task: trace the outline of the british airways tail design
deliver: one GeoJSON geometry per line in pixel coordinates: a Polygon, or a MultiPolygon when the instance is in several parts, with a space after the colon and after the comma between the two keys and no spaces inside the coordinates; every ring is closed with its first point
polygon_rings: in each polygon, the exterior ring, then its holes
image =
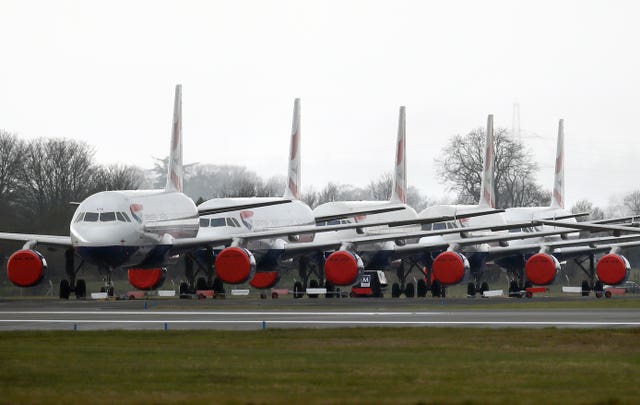
{"type": "Polygon", "coordinates": [[[167,183],[166,181],[165,191],[179,192],[183,192],[183,181],[184,175],[183,166],[182,143],[182,97],[181,84],[176,85],[175,93],[174,108],[172,127],[172,131],[169,160],[168,164],[167,183]]]}
{"type": "Polygon", "coordinates": [[[390,201],[393,202],[405,204],[406,202],[407,187],[406,170],[406,130],[405,107],[401,106],[399,111],[398,134],[397,138],[396,159],[394,169],[394,174],[392,188],[392,193],[390,201]]]}
{"type": "Polygon", "coordinates": [[[494,145],[493,116],[492,114],[488,116],[485,145],[485,154],[481,185],[479,207],[484,208],[495,208],[494,168],[495,156],[494,145]]]}
{"type": "Polygon", "coordinates": [[[288,171],[288,179],[285,191],[283,197],[297,200],[300,198],[301,176],[301,170],[300,131],[300,99],[296,98],[294,102],[293,118],[292,123],[292,130],[290,143],[290,147],[288,171]]]}
{"type": "Polygon", "coordinates": [[[555,168],[553,192],[551,206],[553,208],[564,209],[565,206],[564,201],[564,120],[560,118],[559,122],[556,157],[555,168]]]}

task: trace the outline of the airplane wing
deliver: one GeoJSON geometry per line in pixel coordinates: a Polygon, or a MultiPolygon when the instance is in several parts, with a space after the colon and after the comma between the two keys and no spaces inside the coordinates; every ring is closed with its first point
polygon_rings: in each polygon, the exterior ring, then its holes
{"type": "Polygon", "coordinates": [[[601,224],[594,222],[585,222],[569,223],[545,220],[540,220],[539,222],[546,225],[567,228],[571,228],[581,230],[585,230],[593,232],[613,232],[615,236],[624,233],[640,233],[640,228],[636,226],[629,226],[606,224],[601,224]]]}
{"type": "Polygon", "coordinates": [[[61,246],[68,247],[72,246],[71,240],[70,236],[44,235],[40,234],[10,233],[0,232],[0,240],[5,240],[21,242],[32,242],[38,244],[44,244],[56,246],[61,246]]]}
{"type": "Polygon", "coordinates": [[[579,250],[574,249],[570,250],[574,252],[594,253],[603,248],[606,250],[613,244],[618,245],[626,243],[635,242],[640,243],[640,235],[628,235],[630,236],[587,238],[558,241],[534,243],[523,245],[500,247],[492,247],[489,253],[489,260],[493,260],[515,254],[534,254],[540,252],[542,248],[552,254],[559,249],[566,252],[568,248],[580,248],[579,250]]]}
{"type": "Polygon", "coordinates": [[[288,199],[277,199],[279,200],[268,201],[264,201],[246,204],[238,204],[212,208],[198,208],[198,215],[209,215],[222,213],[232,211],[243,210],[261,207],[268,206],[283,204],[292,202],[288,199]]]}
{"type": "Polygon", "coordinates": [[[376,208],[365,210],[352,211],[341,213],[329,215],[320,216],[316,216],[315,219],[316,223],[326,222],[328,221],[347,218],[351,218],[355,216],[369,215],[382,213],[403,210],[407,208],[403,205],[402,205],[388,207],[376,208]]]}

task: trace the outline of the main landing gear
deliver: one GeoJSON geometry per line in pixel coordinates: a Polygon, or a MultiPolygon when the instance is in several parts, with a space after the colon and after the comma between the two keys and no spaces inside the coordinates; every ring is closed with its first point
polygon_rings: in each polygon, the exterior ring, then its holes
{"type": "Polygon", "coordinates": [[[424,276],[417,280],[415,286],[412,282],[407,282],[407,278],[412,271],[414,267],[418,268],[422,274],[425,274],[424,270],[420,266],[417,261],[410,261],[406,264],[407,258],[401,261],[401,265],[397,268],[396,273],[399,283],[393,283],[392,285],[391,294],[393,298],[398,298],[403,292],[407,298],[412,298],[417,295],[417,297],[425,297],[430,286],[428,284],[426,280],[428,277],[424,276]]]}
{"type": "Polygon", "coordinates": [[[65,252],[65,271],[67,278],[60,281],[59,297],[62,299],[69,299],[71,293],[75,293],[77,299],[82,299],[86,298],[86,283],[84,279],[80,279],[76,280],[76,276],[84,263],[83,260],[76,269],[74,262],[75,254],[74,249],[67,249],[65,252]]]}
{"type": "Polygon", "coordinates": [[[225,293],[224,285],[221,279],[214,277],[214,257],[212,249],[208,249],[200,251],[198,255],[190,254],[185,255],[185,276],[187,280],[180,283],[179,290],[179,297],[186,298],[197,293],[198,290],[214,290],[216,297],[223,297],[225,293]]]}

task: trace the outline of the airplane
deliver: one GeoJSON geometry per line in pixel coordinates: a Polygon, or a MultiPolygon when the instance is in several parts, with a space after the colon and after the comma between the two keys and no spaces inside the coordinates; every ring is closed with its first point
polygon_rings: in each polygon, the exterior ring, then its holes
{"type": "Polygon", "coordinates": [[[70,232],[69,236],[13,233],[0,232],[0,240],[9,240],[25,242],[23,247],[11,255],[7,262],[7,277],[13,284],[22,287],[30,287],[38,284],[44,277],[48,265],[43,254],[35,249],[39,244],[65,250],[65,269],[67,278],[60,281],[60,298],[68,299],[72,291],[79,298],[86,297],[86,282],[82,279],[76,280],[76,275],[85,263],[95,264],[106,276],[104,290],[111,296],[115,293],[111,277],[112,270],[116,268],[127,268],[129,280],[134,285],[158,285],[163,281],[166,270],[164,266],[170,256],[207,245],[207,240],[197,237],[199,226],[199,215],[285,203],[291,200],[273,201],[262,201],[244,204],[229,204],[210,209],[198,209],[190,198],[183,193],[182,122],[182,87],[178,84],[175,89],[174,111],[167,181],[163,190],[124,190],[99,192],[88,197],[78,205],[70,223],[70,232]],[[76,254],[82,260],[77,268],[74,263],[76,254]]]}
{"type": "MultiPolygon", "coordinates": [[[[579,239],[579,234],[575,232],[570,234],[553,235],[525,240],[514,241],[511,246],[494,249],[492,255],[494,263],[514,274],[509,286],[509,293],[516,294],[534,285],[545,286],[553,283],[561,268],[560,262],[572,258],[587,275],[589,280],[582,280],[582,289],[586,295],[589,290],[602,291],[603,280],[594,281],[598,270],[607,260],[595,262],[594,255],[607,249],[618,251],[613,245],[617,246],[624,241],[614,238],[599,238],[579,239]],[[585,254],[589,261],[589,268],[585,268],[582,264],[585,254]],[[560,239],[575,239],[571,242],[561,242],[560,239]],[[570,250],[567,246],[573,246],[570,250]]],[[[524,221],[552,220],[557,224],[553,226],[542,224],[536,228],[528,227],[510,230],[510,232],[532,232],[556,229],[560,224],[577,223],[576,217],[565,208],[564,147],[564,119],[559,119],[557,145],[551,204],[547,207],[518,207],[506,209],[504,215],[507,223],[516,223],[524,221]]],[[[618,222],[629,218],[618,218],[610,220],[590,221],[591,225],[618,222]]],[[[633,242],[629,241],[624,246],[633,246],[633,242]]],[[[619,262],[623,264],[626,258],[621,257],[619,262]]],[[[612,281],[608,276],[603,275],[604,279],[612,281]]]]}
{"type": "MultiPolygon", "coordinates": [[[[238,284],[248,282],[253,288],[264,289],[273,287],[280,278],[282,261],[286,259],[299,258],[299,273],[304,282],[296,282],[293,287],[296,297],[303,288],[318,286],[319,280],[307,281],[313,272],[320,280],[324,276],[309,264],[309,257],[324,262],[323,251],[341,245],[339,240],[363,234],[363,228],[398,227],[436,221],[453,219],[446,217],[423,220],[415,219],[415,212],[401,202],[406,194],[406,184],[403,179],[406,171],[404,160],[404,108],[401,109],[397,156],[396,184],[394,194],[389,202],[328,203],[313,211],[298,198],[301,185],[300,120],[300,99],[295,99],[290,146],[288,176],[283,198],[291,198],[290,202],[280,205],[213,215],[201,216],[199,236],[217,240],[219,244],[197,254],[190,254],[186,263],[187,281],[180,284],[181,295],[204,289],[212,289],[219,292],[223,291],[223,283],[238,284]],[[411,213],[407,215],[396,213],[405,211],[411,213]],[[353,221],[354,215],[359,221],[353,221]]],[[[256,201],[275,201],[279,198],[248,197],[244,198],[216,198],[204,202],[198,207],[207,209],[231,202],[241,204],[256,201]]],[[[473,215],[483,215],[482,211],[473,215]]]]}
{"type": "MultiPolygon", "coordinates": [[[[412,265],[427,266],[431,272],[427,271],[427,277],[418,281],[418,296],[424,296],[429,278],[433,278],[432,289],[433,295],[443,295],[445,286],[460,283],[468,274],[474,279],[468,283],[468,295],[472,296],[479,292],[488,290],[488,283],[480,281],[485,263],[492,259],[499,251],[501,255],[509,249],[519,254],[517,241],[514,247],[507,247],[511,241],[533,239],[537,241],[526,245],[529,249],[532,245],[540,248],[540,244],[548,238],[567,238],[571,230],[563,228],[542,229],[542,223],[537,221],[544,219],[566,220],[572,219],[577,215],[559,211],[554,206],[555,212],[538,208],[539,215],[535,218],[522,218],[525,222],[519,222],[513,219],[508,222],[500,210],[494,214],[454,220],[422,227],[427,232],[402,235],[391,235],[389,241],[393,238],[405,240],[412,237],[421,236],[418,243],[398,244],[392,258],[414,261],[412,265]],[[533,231],[522,233],[522,229],[533,231]],[[503,247],[498,251],[496,244],[503,247]]],[[[489,115],[487,125],[487,135],[481,189],[481,198],[478,205],[449,205],[429,207],[420,213],[418,217],[427,218],[447,215],[452,216],[493,207],[494,203],[493,170],[493,117],[489,115]]],[[[401,289],[395,283],[392,288],[392,296],[399,296],[401,289]]],[[[351,250],[358,244],[367,242],[362,240],[352,242],[351,250]]],[[[556,196],[562,195],[558,192],[564,190],[556,190],[556,196]]]]}

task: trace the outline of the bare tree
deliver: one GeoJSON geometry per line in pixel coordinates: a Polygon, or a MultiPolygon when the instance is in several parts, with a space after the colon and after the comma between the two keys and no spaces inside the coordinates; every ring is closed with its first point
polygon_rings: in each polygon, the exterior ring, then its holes
{"type": "MultiPolygon", "coordinates": [[[[526,151],[522,143],[509,136],[507,130],[503,128],[495,128],[495,167],[494,178],[496,202],[496,207],[501,208],[516,206],[524,206],[547,205],[550,200],[550,193],[544,191],[534,182],[534,176],[538,168],[531,158],[530,153],[526,151]]],[[[437,174],[442,178],[442,182],[458,193],[458,202],[468,204],[477,204],[480,198],[480,185],[483,166],[485,129],[478,128],[465,135],[456,135],[443,150],[441,154],[442,158],[436,159],[437,174]]]]}
{"type": "Polygon", "coordinates": [[[139,189],[141,185],[145,182],[145,176],[144,172],[141,168],[134,166],[118,164],[112,164],[105,166],[97,167],[94,174],[93,183],[94,191],[119,190],[132,190],[139,189]]]}
{"type": "Polygon", "coordinates": [[[371,181],[367,187],[367,191],[370,199],[377,201],[383,201],[387,200],[391,197],[393,184],[393,177],[391,173],[388,172],[381,175],[377,181],[371,181]]]}
{"type": "Polygon", "coordinates": [[[23,162],[26,146],[25,142],[20,139],[14,134],[0,130],[0,225],[3,230],[19,230],[20,219],[17,217],[16,212],[20,208],[15,204],[19,196],[18,192],[20,185],[20,174],[22,170],[23,162]]]}
{"type": "Polygon", "coordinates": [[[93,178],[96,169],[93,163],[93,149],[83,142],[58,138],[46,139],[41,139],[32,140],[25,150],[23,166],[20,175],[20,197],[21,203],[28,215],[36,218],[38,229],[60,232],[68,232],[68,223],[73,210],[68,202],[79,201],[87,197],[93,190],[93,178]]]}
{"type": "Polygon", "coordinates": [[[604,212],[600,207],[594,207],[593,203],[587,199],[583,199],[578,201],[572,206],[571,211],[572,214],[585,213],[589,213],[589,216],[585,217],[578,217],[576,221],[582,222],[582,221],[603,219],[605,217],[604,212]]]}
{"type": "Polygon", "coordinates": [[[640,189],[627,194],[623,200],[624,205],[629,211],[631,215],[640,215],[640,189]]]}

